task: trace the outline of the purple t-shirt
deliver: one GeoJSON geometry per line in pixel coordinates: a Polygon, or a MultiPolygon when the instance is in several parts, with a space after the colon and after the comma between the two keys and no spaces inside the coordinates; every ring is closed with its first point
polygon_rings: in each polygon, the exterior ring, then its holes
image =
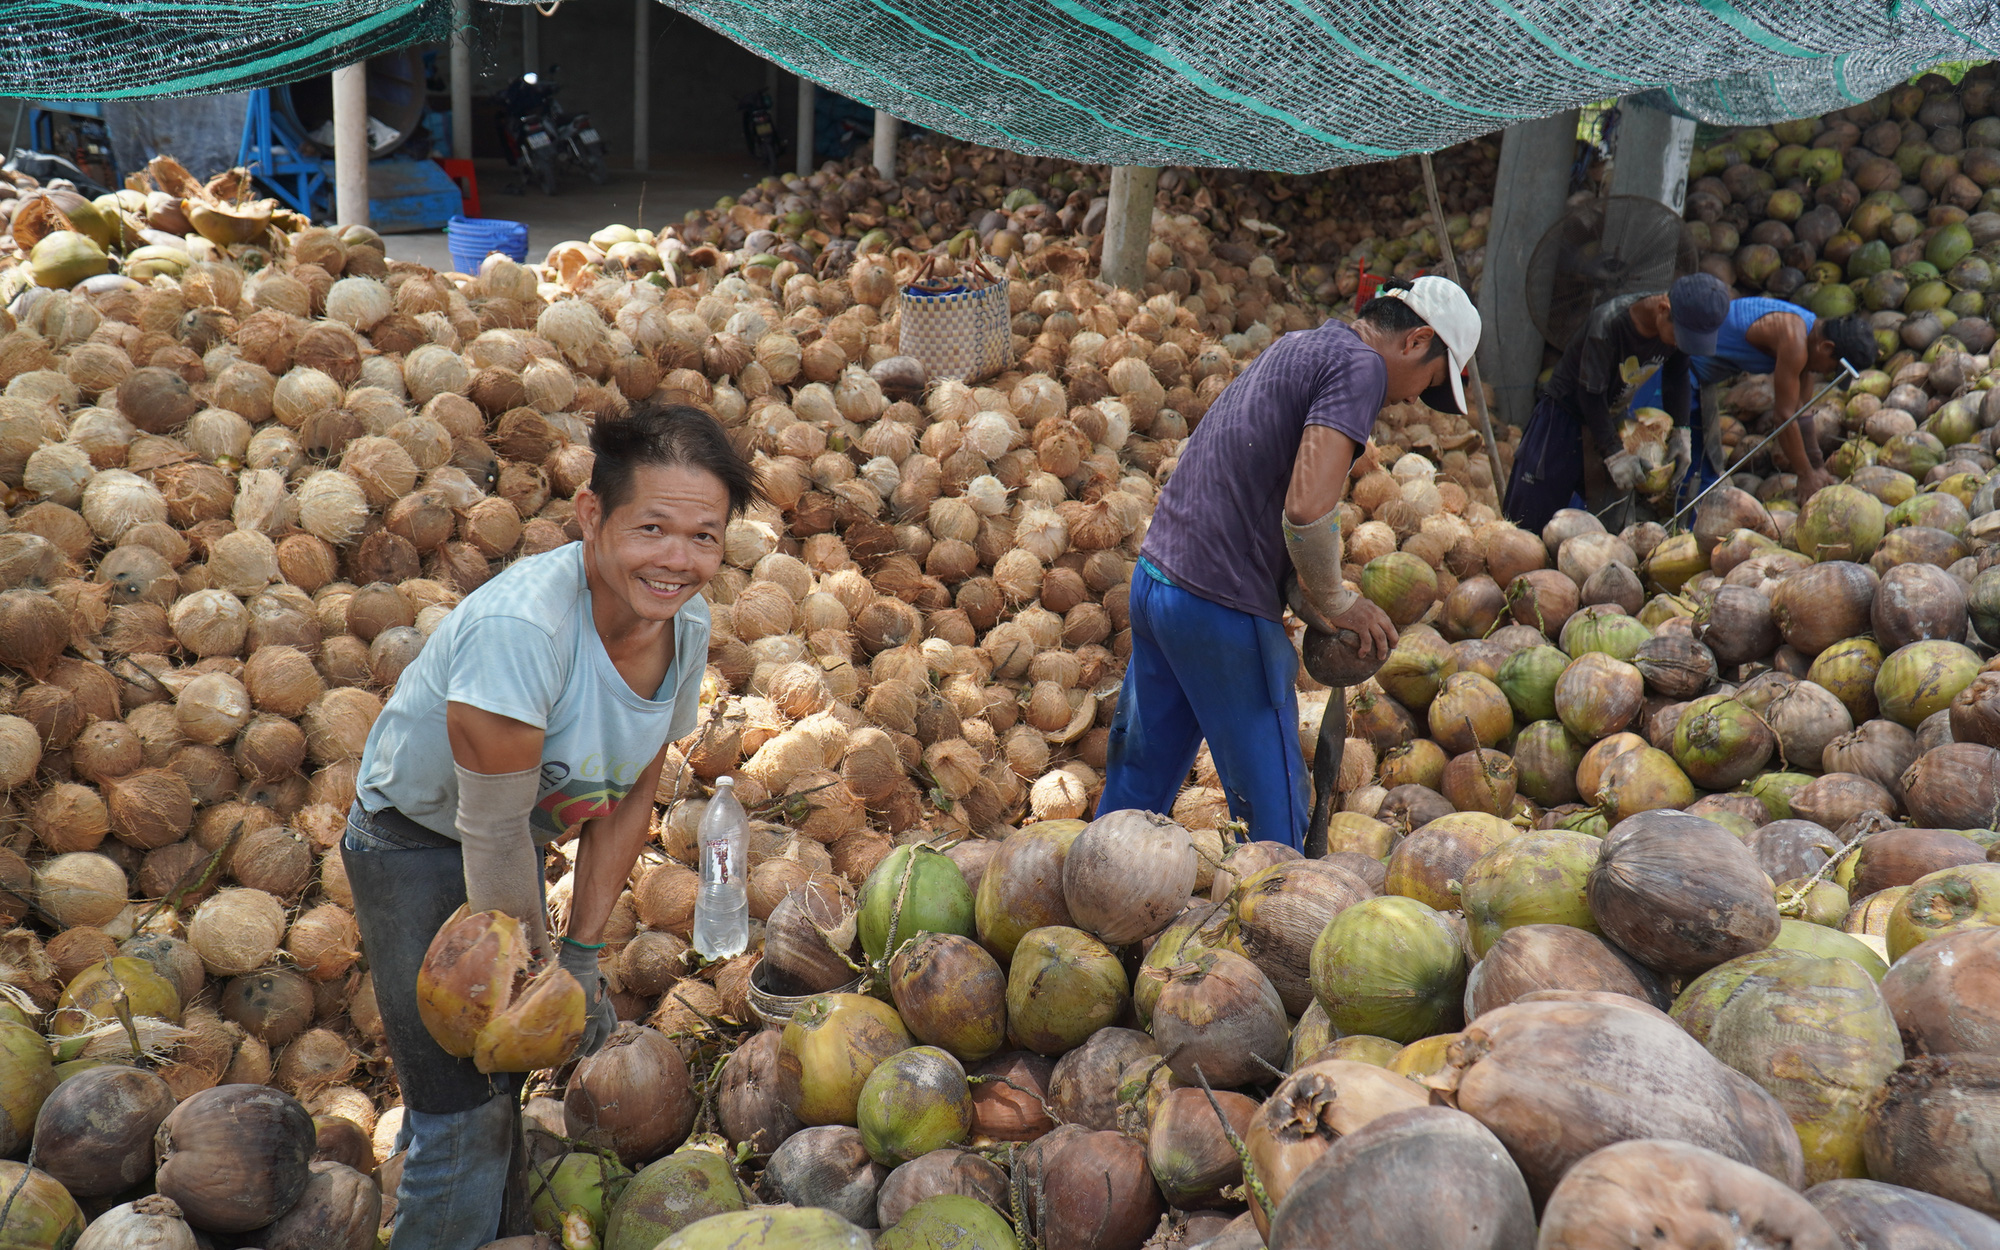
{"type": "Polygon", "coordinates": [[[1316,329],[1284,334],[1225,389],[1181,448],[1178,466],[1160,495],[1142,554],[1176,585],[1211,601],[1275,621],[1281,619],[1280,584],[1291,566],[1282,534],[1283,506],[1305,426],[1329,426],[1362,443],[1369,437],[1385,396],[1387,368],[1381,356],[1340,320],[1330,320],[1316,329]]]}

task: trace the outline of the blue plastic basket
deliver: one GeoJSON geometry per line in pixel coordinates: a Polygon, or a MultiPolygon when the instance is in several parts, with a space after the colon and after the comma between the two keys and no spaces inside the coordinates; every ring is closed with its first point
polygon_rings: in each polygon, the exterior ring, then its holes
{"type": "Polygon", "coordinates": [[[490,253],[499,252],[518,263],[526,261],[528,244],[528,226],[524,223],[498,219],[452,217],[447,226],[448,243],[455,267],[463,273],[476,274],[480,265],[490,253]]]}

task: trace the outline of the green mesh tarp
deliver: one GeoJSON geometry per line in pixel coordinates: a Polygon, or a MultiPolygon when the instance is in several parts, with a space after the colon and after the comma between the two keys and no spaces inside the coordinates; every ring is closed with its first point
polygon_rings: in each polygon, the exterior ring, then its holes
{"type": "MultiPolygon", "coordinates": [[[[1301,172],[1431,150],[1587,101],[1639,93],[1698,119],[1725,124],[1785,120],[1865,100],[1927,64],[2000,55],[2000,4],[1992,0],[1152,0],[1027,0],[1013,5],[957,0],[667,0],[673,6],[797,74],[933,130],[1012,150],[1117,164],[1218,166],[1301,172]]],[[[0,95],[106,99],[225,91],[306,78],[402,45],[442,38],[451,28],[450,0],[9,0],[0,6],[0,95]]]]}
{"type": "Polygon", "coordinates": [[[238,0],[222,3],[185,0],[6,0],[0,4],[0,96],[53,99],[115,99],[215,93],[302,80],[398,47],[446,38],[451,28],[451,0],[238,0]]]}
{"type": "Polygon", "coordinates": [[[1661,89],[1663,103],[1699,119],[1727,124],[1795,118],[1866,100],[1924,66],[1948,59],[1990,59],[2000,47],[2000,6],[1989,0],[1379,0],[1038,0],[1007,4],[938,0],[668,0],[671,5],[793,72],[897,116],[961,138],[1013,150],[1113,164],[1218,166],[1301,172],[1430,150],[1589,101],[1661,89]]]}

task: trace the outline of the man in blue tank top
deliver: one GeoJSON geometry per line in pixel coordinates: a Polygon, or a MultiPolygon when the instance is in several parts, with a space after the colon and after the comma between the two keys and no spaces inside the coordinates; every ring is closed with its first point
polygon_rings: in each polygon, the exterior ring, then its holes
{"type": "MultiPolygon", "coordinates": [[[[1715,405],[1716,385],[1743,373],[1767,373],[1772,377],[1775,422],[1783,423],[1814,388],[1813,375],[1831,375],[1844,359],[1858,372],[1874,367],[1877,344],[1864,318],[1854,315],[1821,320],[1808,310],[1776,298],[1755,296],[1733,299],[1719,331],[1715,351],[1694,360],[1694,374],[1702,389],[1701,411],[1706,449],[1712,466],[1719,471],[1719,413],[1715,405]]],[[[1796,499],[1801,504],[1835,480],[1824,468],[1810,413],[1803,413],[1777,437],[1785,460],[1797,477],[1796,499]]],[[[1676,482],[1683,480],[1694,462],[1690,431],[1684,427],[1674,430],[1672,447],[1677,467],[1676,482]]]]}

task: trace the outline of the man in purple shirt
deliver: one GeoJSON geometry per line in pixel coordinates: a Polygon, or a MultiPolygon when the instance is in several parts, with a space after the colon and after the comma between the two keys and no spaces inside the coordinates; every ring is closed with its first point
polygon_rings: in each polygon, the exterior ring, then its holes
{"type": "Polygon", "coordinates": [[[1360,659],[1379,661],[1397,641],[1387,615],[1342,582],[1341,539],[1336,512],[1354,461],[1383,405],[1419,398],[1439,410],[1466,412],[1460,374],[1478,345],[1480,318],[1461,288],[1443,277],[1422,277],[1409,284],[1388,284],[1349,325],[1337,320],[1280,338],[1223,392],[1182,447],[1177,470],[1160,495],[1130,590],[1132,650],[1110,735],[1106,784],[1098,810],[1170,811],[1205,737],[1234,818],[1247,822],[1251,838],[1302,846],[1308,822],[1309,787],[1299,744],[1295,686],[1298,658],[1282,624],[1287,575],[1296,575],[1295,607],[1314,628],[1352,633],[1360,659]]]}

